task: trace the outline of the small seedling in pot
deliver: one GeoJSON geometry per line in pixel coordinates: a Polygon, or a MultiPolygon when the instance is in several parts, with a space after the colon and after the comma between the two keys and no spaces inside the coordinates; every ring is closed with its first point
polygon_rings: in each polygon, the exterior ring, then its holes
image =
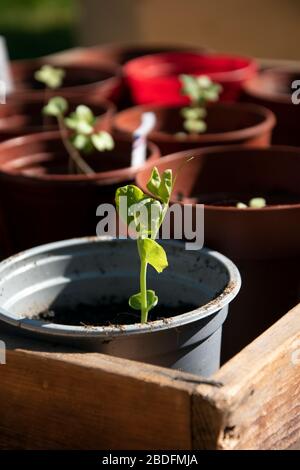
{"type": "Polygon", "coordinates": [[[65,72],[64,70],[60,68],[56,68],[50,65],[43,65],[39,70],[35,72],[34,77],[36,80],[44,84],[46,88],[52,90],[60,88],[62,86],[63,80],[65,76],[65,72]]]}
{"type": "MultiPolygon", "coordinates": [[[[208,102],[217,102],[222,89],[221,85],[214,83],[208,76],[193,76],[184,74],[179,77],[182,84],[182,94],[188,97],[190,101],[190,106],[182,108],[181,113],[184,120],[183,125],[186,132],[190,134],[200,134],[206,132],[207,126],[205,119],[207,115],[206,107],[208,102]]],[[[178,137],[184,136],[186,134],[181,132],[182,133],[178,133],[178,137]]]]}
{"type": "Polygon", "coordinates": [[[248,205],[242,202],[238,202],[235,206],[239,209],[244,209],[251,208],[260,209],[266,207],[267,203],[265,199],[260,197],[254,197],[256,198],[252,198],[248,203],[248,205]]]}
{"type": "MultiPolygon", "coordinates": [[[[34,76],[35,80],[45,85],[44,100],[45,105],[49,99],[51,90],[56,90],[62,86],[65,75],[65,71],[61,68],[56,68],[50,65],[45,64],[41,66],[41,68],[35,72],[34,76]]],[[[44,127],[46,127],[48,123],[46,114],[44,117],[44,127]]]]}
{"type": "Polygon", "coordinates": [[[69,169],[70,173],[78,172],[88,174],[95,173],[82,157],[80,152],[88,153],[95,149],[101,152],[114,149],[114,143],[113,139],[109,133],[105,131],[95,131],[96,118],[91,109],[84,105],[77,106],[76,110],[68,116],[66,116],[69,106],[67,100],[62,97],[53,97],[43,109],[44,115],[55,117],[57,120],[62,140],[65,147],[69,155],[69,169]]]}
{"type": "Polygon", "coordinates": [[[155,241],[159,230],[167,212],[171,195],[176,178],[173,178],[171,170],[166,170],[160,175],[156,167],[155,167],[147,184],[151,197],[134,185],[129,185],[119,188],[116,192],[116,205],[120,218],[127,224],[129,231],[136,233],[137,243],[137,247],[140,260],[140,292],[131,296],[129,300],[129,304],[132,308],[141,312],[141,323],[147,322],[149,311],[156,306],[158,302],[158,298],[156,294],[153,290],[147,289],[147,268],[149,264],[160,274],[168,265],[167,256],[165,251],[162,246],[155,241]]]}

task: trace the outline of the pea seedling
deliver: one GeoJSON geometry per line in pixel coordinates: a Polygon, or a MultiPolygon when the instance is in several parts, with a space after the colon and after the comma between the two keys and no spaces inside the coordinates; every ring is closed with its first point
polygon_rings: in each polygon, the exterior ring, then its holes
{"type": "MultiPolygon", "coordinates": [[[[50,91],[55,90],[61,87],[65,76],[65,72],[63,69],[54,67],[46,64],[41,67],[40,69],[35,72],[34,77],[37,81],[45,85],[44,98],[44,104],[45,106],[50,96],[50,91]]],[[[45,114],[43,120],[44,127],[46,127],[48,123],[47,117],[45,114]]]]}
{"type": "Polygon", "coordinates": [[[251,208],[260,209],[266,207],[267,203],[265,199],[260,197],[254,197],[256,198],[252,198],[248,203],[248,205],[242,202],[238,202],[235,206],[239,209],[247,209],[248,207],[251,208]]]}
{"type": "Polygon", "coordinates": [[[152,171],[151,176],[147,184],[147,188],[151,194],[151,197],[134,185],[128,185],[117,189],[116,194],[116,206],[120,217],[127,225],[129,229],[135,232],[137,239],[137,247],[140,260],[140,292],[131,296],[129,300],[129,304],[132,308],[141,312],[141,323],[147,322],[149,311],[156,306],[158,302],[158,298],[154,291],[147,288],[147,268],[149,263],[159,274],[168,266],[167,256],[165,251],[162,246],[155,241],[159,230],[167,212],[171,195],[175,182],[176,178],[173,178],[171,170],[166,170],[160,175],[158,170],[155,166],[152,171]]]}
{"type": "Polygon", "coordinates": [[[63,80],[65,76],[65,72],[63,69],[59,68],[52,67],[51,65],[43,65],[39,70],[35,72],[34,77],[36,80],[44,84],[46,88],[54,90],[55,89],[60,88],[63,82],[63,80]]]}
{"type": "Polygon", "coordinates": [[[77,106],[76,110],[68,116],[66,116],[69,106],[67,100],[62,97],[53,97],[43,109],[43,113],[48,116],[54,116],[57,120],[60,132],[63,143],[69,155],[69,169],[70,173],[77,172],[87,174],[95,173],[92,169],[81,156],[80,151],[87,153],[95,149],[101,152],[107,150],[112,150],[114,146],[114,142],[110,134],[105,131],[95,131],[96,118],[91,109],[84,105],[77,106]]]}
{"type": "Polygon", "coordinates": [[[181,114],[184,120],[183,126],[186,131],[191,134],[197,134],[204,133],[207,129],[207,125],[205,121],[207,114],[206,106],[208,102],[213,102],[217,101],[222,90],[221,84],[214,83],[208,76],[193,76],[182,74],[180,78],[182,85],[182,94],[186,95],[190,100],[190,107],[185,107],[181,110],[181,114]]]}

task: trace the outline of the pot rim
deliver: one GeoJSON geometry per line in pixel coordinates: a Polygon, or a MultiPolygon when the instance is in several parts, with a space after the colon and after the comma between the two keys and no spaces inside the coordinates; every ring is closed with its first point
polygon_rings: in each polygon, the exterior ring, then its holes
{"type": "MultiPolygon", "coordinates": [[[[235,140],[250,138],[254,136],[265,132],[275,127],[276,123],[276,118],[273,112],[265,107],[259,105],[247,103],[226,103],[219,102],[209,105],[209,109],[215,109],[216,111],[221,108],[228,108],[228,113],[232,108],[235,110],[247,110],[262,117],[263,121],[257,124],[232,131],[226,131],[215,133],[210,133],[200,134],[196,136],[190,135],[184,141],[178,140],[179,143],[200,143],[198,144],[214,141],[235,140]]],[[[135,111],[153,111],[162,109],[171,110],[181,109],[183,107],[177,105],[173,106],[163,105],[140,105],[122,111],[118,113],[113,117],[112,124],[113,130],[120,132],[128,133],[130,132],[117,125],[118,118],[135,111]]],[[[159,130],[154,130],[149,135],[150,139],[156,140],[160,142],[176,141],[175,137],[173,134],[159,130]]]]}
{"type": "Polygon", "coordinates": [[[178,51],[178,52],[151,54],[133,59],[127,62],[123,67],[124,74],[128,79],[150,81],[157,78],[168,79],[176,77],[180,74],[172,73],[163,76],[157,75],[148,76],[144,74],[146,66],[143,67],[144,73],[140,74],[141,67],[136,71],[137,66],[150,62],[154,59],[160,58],[166,62],[175,63],[176,59],[178,60],[178,56],[183,56],[196,59],[205,58],[209,58],[213,60],[227,60],[231,62],[236,61],[243,61],[244,65],[238,68],[231,70],[206,73],[194,73],[191,75],[209,75],[213,80],[222,82],[223,84],[232,82],[232,80],[243,81],[246,75],[247,77],[250,70],[252,73],[256,72],[258,67],[257,62],[252,58],[244,56],[218,53],[203,53],[178,51]]]}
{"type": "MultiPolygon", "coordinates": [[[[85,64],[82,69],[106,72],[109,76],[101,80],[96,80],[90,83],[67,86],[63,86],[56,91],[52,92],[50,96],[60,96],[71,92],[75,95],[84,91],[91,91],[96,86],[111,84],[118,84],[122,76],[121,68],[117,66],[100,64],[85,64]]],[[[11,62],[12,76],[20,70],[29,70],[34,72],[38,68],[49,63],[43,59],[26,59],[24,60],[17,60],[11,62]]],[[[39,89],[25,88],[20,90],[15,90],[11,95],[12,98],[18,99],[23,96],[29,95],[34,99],[41,97],[42,99],[44,96],[44,89],[39,89]]],[[[75,61],[71,63],[71,62],[64,65],[60,63],[56,65],[56,63],[52,61],[49,65],[53,66],[62,67],[67,71],[74,69],[80,69],[80,64],[75,61]]]]}
{"type": "MultiPolygon", "coordinates": [[[[37,125],[18,125],[11,126],[9,121],[13,122],[21,118],[27,118],[28,114],[21,110],[22,106],[33,104],[38,105],[37,101],[32,102],[24,97],[24,100],[20,99],[15,102],[9,98],[6,104],[9,108],[10,106],[14,109],[13,113],[7,116],[0,117],[0,134],[11,135],[10,139],[16,137],[16,133],[19,133],[18,137],[25,135],[43,132],[50,132],[54,130],[57,130],[55,125],[47,128],[45,128],[43,124],[37,125]],[[21,132],[24,128],[31,131],[24,134],[21,132]]],[[[93,102],[93,98],[84,99],[84,103],[84,104],[93,110],[93,108],[103,108],[103,113],[96,116],[97,121],[113,118],[117,111],[116,105],[107,99],[103,99],[93,102]]],[[[67,100],[70,105],[78,106],[83,100],[74,96],[67,99],[67,100]]],[[[41,101],[41,108],[43,105],[41,101]]]]}
{"type": "Polygon", "coordinates": [[[273,77],[276,73],[280,74],[289,75],[293,75],[299,73],[300,77],[300,71],[299,67],[290,67],[287,66],[283,67],[274,67],[266,69],[262,71],[256,76],[252,78],[243,85],[244,92],[250,96],[253,96],[266,102],[274,102],[280,104],[284,104],[294,106],[291,100],[291,94],[288,95],[284,93],[276,92],[269,92],[262,88],[260,85],[263,81],[267,83],[273,81],[273,77]]]}
{"type": "MultiPolygon", "coordinates": [[[[91,182],[105,184],[119,183],[128,179],[134,178],[136,174],[142,167],[128,167],[86,175],[51,174],[51,175],[27,175],[5,171],[0,165],[0,174],[10,177],[17,178],[27,181],[38,181],[64,183],[69,183],[73,182],[82,183],[91,182]]],[[[54,131],[42,132],[33,134],[29,134],[13,138],[0,143],[0,152],[3,152],[8,149],[25,144],[29,141],[43,141],[60,139],[60,132],[56,130],[54,131]]],[[[147,143],[150,151],[150,156],[148,162],[154,162],[161,155],[157,146],[149,140],[147,143]]]]}
{"type": "MultiPolygon", "coordinates": [[[[238,268],[230,259],[216,251],[205,248],[201,248],[202,252],[212,257],[224,265],[228,272],[229,277],[229,281],[223,292],[214,299],[206,304],[194,310],[174,317],[170,317],[168,322],[161,320],[152,321],[145,324],[137,323],[129,325],[113,326],[96,326],[89,329],[83,326],[75,326],[47,323],[37,320],[33,320],[25,317],[21,318],[0,307],[0,320],[13,326],[29,331],[54,335],[80,337],[118,337],[125,335],[143,334],[165,330],[182,326],[203,318],[205,318],[227,306],[237,295],[241,286],[241,277],[238,268]]],[[[80,244],[84,244],[108,242],[117,240],[116,238],[108,236],[97,237],[95,236],[70,239],[39,246],[35,247],[12,256],[0,263],[0,272],[13,265],[17,262],[29,260],[33,256],[39,255],[48,251],[63,248],[68,248],[80,244]]],[[[169,245],[185,247],[182,241],[168,240],[169,245]]],[[[118,240],[119,242],[123,243],[127,240],[118,240]]]]}
{"type": "MultiPolygon", "coordinates": [[[[187,159],[192,157],[196,158],[200,154],[206,154],[218,152],[222,153],[239,151],[251,152],[255,151],[266,152],[271,152],[274,150],[298,154],[300,159],[300,149],[296,147],[280,145],[276,145],[268,147],[246,147],[242,145],[224,145],[222,146],[214,146],[188,150],[185,150],[168,155],[161,158],[160,161],[166,163],[170,161],[179,160],[185,155],[187,159]]],[[[296,204],[283,204],[263,207],[258,209],[249,207],[247,209],[243,209],[231,206],[221,206],[204,204],[205,211],[213,212],[220,211],[229,213],[232,212],[237,214],[258,213],[267,213],[280,210],[281,211],[285,211],[300,210],[300,203],[296,204]]],[[[150,193],[146,189],[140,182],[140,174],[149,169],[150,165],[147,162],[144,167],[136,174],[136,184],[145,192],[150,193]]],[[[171,197],[171,203],[178,203],[183,206],[188,204],[193,206],[193,203],[185,203],[171,197]]]]}

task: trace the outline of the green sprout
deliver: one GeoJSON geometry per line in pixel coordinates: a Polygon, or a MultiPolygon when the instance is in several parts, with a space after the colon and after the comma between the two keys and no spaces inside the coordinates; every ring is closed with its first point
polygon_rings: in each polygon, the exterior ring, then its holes
{"type": "Polygon", "coordinates": [[[144,323],[148,321],[148,312],[158,304],[158,297],[154,291],[147,288],[147,268],[149,264],[160,274],[168,265],[167,256],[165,250],[155,240],[168,210],[171,195],[175,182],[176,178],[173,179],[172,170],[166,170],[160,175],[158,169],[155,167],[147,184],[147,188],[151,194],[151,197],[134,185],[128,185],[117,189],[116,194],[116,205],[120,218],[125,222],[129,229],[129,231],[133,230],[137,238],[137,247],[140,260],[140,292],[131,296],[129,300],[129,304],[132,308],[141,312],[141,322],[144,323]]]}
{"type": "Polygon", "coordinates": [[[252,198],[248,203],[248,205],[244,203],[240,202],[237,203],[236,206],[239,209],[247,209],[248,207],[258,209],[266,207],[267,203],[265,199],[260,197],[254,197],[256,198],[252,198]]]}
{"type": "Polygon", "coordinates": [[[194,76],[183,74],[180,78],[182,85],[182,93],[190,99],[190,107],[185,107],[181,110],[181,114],[184,119],[183,127],[188,133],[193,134],[203,133],[208,129],[205,120],[207,113],[206,107],[208,102],[213,102],[217,101],[222,90],[221,85],[214,83],[208,76],[194,76]]]}
{"type": "Polygon", "coordinates": [[[66,117],[69,106],[66,99],[60,96],[51,98],[43,110],[44,115],[55,117],[57,120],[62,139],[69,156],[69,166],[70,172],[76,171],[82,173],[89,174],[94,172],[80,155],[80,151],[87,153],[95,149],[101,152],[108,150],[109,151],[114,148],[114,143],[113,139],[109,133],[105,131],[99,131],[95,130],[96,118],[91,109],[84,105],[77,106],[76,110],[66,117]]]}
{"type": "Polygon", "coordinates": [[[36,80],[44,84],[47,88],[51,89],[55,89],[60,88],[63,82],[63,80],[65,76],[65,72],[63,69],[59,68],[52,67],[51,65],[43,65],[39,70],[35,72],[34,77],[36,80]]]}

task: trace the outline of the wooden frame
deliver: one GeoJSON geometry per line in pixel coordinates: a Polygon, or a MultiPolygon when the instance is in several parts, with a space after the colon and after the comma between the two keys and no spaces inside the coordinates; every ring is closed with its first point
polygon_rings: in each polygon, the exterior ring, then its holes
{"type": "Polygon", "coordinates": [[[7,449],[233,449],[286,449],[296,445],[300,438],[300,304],[227,363],[209,381],[193,375],[94,353],[86,353],[66,349],[63,353],[53,346],[1,334],[7,345],[7,364],[0,366],[0,449],[7,449]]]}

